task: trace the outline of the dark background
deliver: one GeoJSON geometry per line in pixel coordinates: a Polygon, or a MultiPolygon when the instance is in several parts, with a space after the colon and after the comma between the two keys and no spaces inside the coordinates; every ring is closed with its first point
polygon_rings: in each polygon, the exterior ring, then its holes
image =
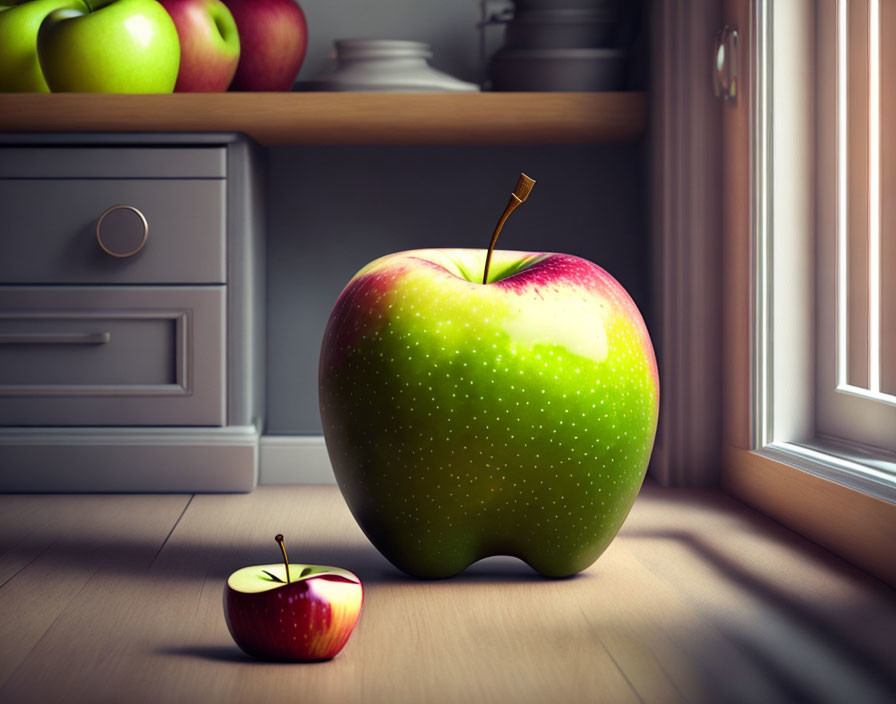
{"type": "MultiPolygon", "coordinates": [[[[563,252],[585,257],[603,266],[628,289],[650,324],[650,254],[648,248],[648,174],[645,142],[630,145],[539,147],[281,147],[268,148],[268,360],[266,433],[275,434],[321,434],[317,405],[317,364],[319,347],[329,312],[343,286],[365,263],[390,252],[427,247],[486,247],[494,225],[522,170],[538,181],[532,196],[506,225],[499,248],[563,252]]],[[[403,0],[303,0],[310,34],[309,52],[299,77],[302,81],[333,67],[329,58],[334,38],[414,39],[431,43],[434,53],[433,65],[467,81],[479,81],[478,4],[475,0],[417,0],[411,7],[403,0]]],[[[643,41],[636,40],[631,86],[642,88],[643,41]]],[[[489,28],[489,46],[493,51],[502,41],[500,28],[489,28]]]]}

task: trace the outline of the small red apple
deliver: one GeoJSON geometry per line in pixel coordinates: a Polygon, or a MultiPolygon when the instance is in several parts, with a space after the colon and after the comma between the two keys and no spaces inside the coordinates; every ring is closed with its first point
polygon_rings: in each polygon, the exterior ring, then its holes
{"type": "Polygon", "coordinates": [[[181,57],[175,92],[205,92],[226,91],[234,76],[240,55],[240,42],[236,25],[228,8],[219,0],[159,0],[172,19],[177,29],[181,50],[181,57]]]}
{"type": "Polygon", "coordinates": [[[224,611],[228,628],[237,645],[246,653],[260,659],[282,661],[315,661],[331,659],[340,652],[348,640],[359,618],[363,599],[363,587],[358,577],[347,570],[334,567],[288,563],[281,536],[276,539],[283,549],[284,563],[246,567],[230,575],[224,590],[224,611]]]}
{"type": "Polygon", "coordinates": [[[254,91],[289,91],[296,78],[305,56],[307,45],[307,25],[304,13],[299,5],[291,0],[223,0],[231,12],[238,28],[241,45],[241,56],[231,88],[235,90],[254,91]]]}

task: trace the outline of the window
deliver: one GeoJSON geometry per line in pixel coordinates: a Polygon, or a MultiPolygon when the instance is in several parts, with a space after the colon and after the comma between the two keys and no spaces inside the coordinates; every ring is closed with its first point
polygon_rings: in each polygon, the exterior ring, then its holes
{"type": "Polygon", "coordinates": [[[818,344],[820,355],[817,377],[819,434],[832,438],[844,438],[896,452],[896,210],[892,209],[896,192],[896,163],[893,148],[896,138],[896,84],[889,75],[883,82],[880,68],[896,58],[891,42],[881,41],[896,29],[896,4],[883,0],[841,0],[820,5],[818,44],[837,46],[835,60],[824,64],[823,71],[835,71],[834,81],[824,75],[819,83],[819,149],[834,149],[834,172],[820,173],[818,226],[820,241],[818,344]]]}
{"type": "Polygon", "coordinates": [[[890,39],[896,29],[896,3],[892,0],[757,0],[754,7],[753,118],[751,145],[754,298],[753,359],[753,446],[762,454],[889,501],[896,501],[896,82],[882,67],[896,65],[896,47],[890,39]]]}

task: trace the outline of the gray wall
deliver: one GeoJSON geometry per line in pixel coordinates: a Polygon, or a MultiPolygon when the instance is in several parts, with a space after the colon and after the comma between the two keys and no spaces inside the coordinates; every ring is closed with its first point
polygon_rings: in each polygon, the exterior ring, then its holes
{"type": "Polygon", "coordinates": [[[650,260],[647,248],[647,185],[642,145],[603,147],[280,147],[268,151],[268,303],[267,430],[271,434],[321,433],[317,407],[317,365],[320,342],[330,310],[344,285],[366,263],[386,253],[425,247],[485,247],[521,169],[538,181],[532,196],[508,223],[499,242],[500,248],[567,252],[593,260],[619,279],[648,317],[650,260]],[[444,194],[445,183],[454,185],[444,194]]]}
{"type": "MultiPolygon", "coordinates": [[[[607,147],[464,147],[272,148],[268,150],[268,344],[266,432],[274,434],[319,434],[321,430],[317,407],[317,365],[320,342],[330,310],[342,288],[357,270],[374,258],[391,252],[424,247],[484,247],[521,170],[539,181],[532,197],[509,222],[499,244],[504,249],[551,250],[581,255],[604,266],[625,285],[649,320],[649,264],[647,248],[647,179],[643,145],[607,147]],[[454,184],[450,193],[440,194],[444,184],[454,184]]],[[[329,59],[334,38],[414,39],[430,43],[434,52],[433,66],[467,81],[479,81],[479,0],[300,0],[309,24],[309,50],[298,79],[306,80],[335,66],[329,59]]],[[[624,2],[627,44],[638,35],[638,3],[624,2]]],[[[643,87],[643,42],[636,40],[631,86],[643,87]]],[[[503,39],[501,29],[488,29],[488,48],[497,49],[503,39]]],[[[492,0],[496,9],[503,0],[492,0]]]]}

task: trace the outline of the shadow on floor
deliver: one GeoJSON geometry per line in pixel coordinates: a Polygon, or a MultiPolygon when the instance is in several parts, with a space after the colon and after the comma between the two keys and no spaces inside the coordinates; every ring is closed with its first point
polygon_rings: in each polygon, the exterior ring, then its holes
{"type": "MultiPolygon", "coordinates": [[[[625,532],[625,540],[642,539],[676,541],[698,556],[701,562],[716,572],[721,579],[762,602],[764,609],[771,610],[787,632],[806,634],[811,641],[813,649],[827,661],[845,664],[847,670],[857,675],[857,682],[864,682],[880,692],[896,692],[896,670],[892,647],[895,609],[883,615],[875,605],[882,602],[869,600],[867,604],[822,603],[809,592],[801,594],[788,591],[768,580],[760,568],[752,570],[715,545],[711,539],[687,530],[654,530],[636,529],[625,532]]],[[[762,632],[748,638],[742,629],[726,629],[723,624],[720,629],[753,662],[762,669],[769,681],[774,682],[780,691],[792,694],[792,701],[816,701],[804,687],[811,677],[788,670],[785,663],[775,658],[774,649],[762,644],[772,636],[762,632]]],[[[843,573],[867,582],[869,588],[881,595],[892,595],[891,603],[896,604],[896,593],[887,585],[857,570],[814,544],[805,541],[807,553],[816,553],[832,573],[843,573]]],[[[823,661],[817,663],[816,684],[833,674],[823,671],[823,661]]],[[[775,643],[778,649],[800,644],[775,643]]],[[[777,532],[778,528],[764,526],[765,530],[777,532]]]]}
{"type": "Polygon", "coordinates": [[[260,662],[244,653],[234,644],[233,646],[186,646],[165,648],[158,650],[158,654],[191,657],[208,661],[243,664],[255,664],[260,662]]]}
{"type": "MultiPolygon", "coordinates": [[[[85,539],[62,536],[52,542],[21,540],[8,543],[0,536],[0,554],[10,560],[30,558],[23,568],[36,559],[51,560],[56,570],[89,571],[147,579],[214,580],[224,581],[234,571],[248,565],[278,562],[277,550],[266,544],[207,545],[196,541],[181,540],[169,543],[159,552],[158,545],[122,536],[85,539]]],[[[384,559],[371,544],[319,544],[308,542],[290,546],[291,562],[338,566],[353,571],[366,583],[468,583],[549,582],[558,580],[541,576],[524,562],[514,557],[500,556],[486,558],[475,563],[460,574],[447,580],[422,580],[405,574],[384,559]]],[[[566,579],[588,578],[586,574],[566,579]]]]}

